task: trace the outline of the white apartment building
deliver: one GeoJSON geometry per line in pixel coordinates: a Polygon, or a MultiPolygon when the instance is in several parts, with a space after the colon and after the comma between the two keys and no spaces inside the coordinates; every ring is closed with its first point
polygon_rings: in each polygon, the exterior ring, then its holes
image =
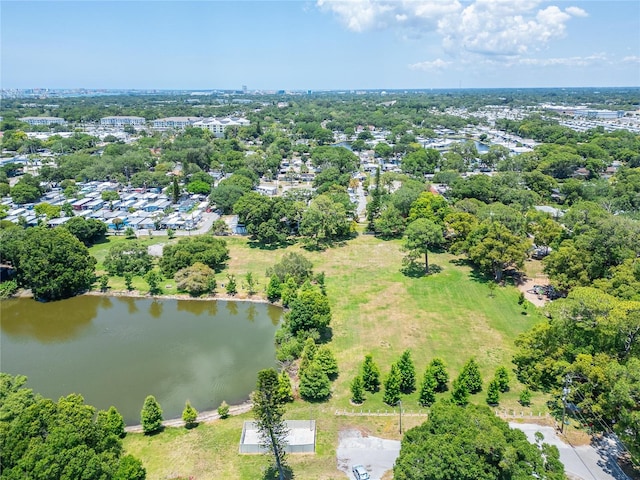
{"type": "Polygon", "coordinates": [[[245,126],[250,125],[250,121],[244,118],[234,117],[227,117],[223,118],[206,118],[192,124],[195,127],[208,129],[210,131],[217,137],[222,137],[226,128],[230,126],[245,126]]]}
{"type": "Polygon", "coordinates": [[[167,117],[164,118],[153,120],[153,128],[160,130],[172,128],[181,129],[185,128],[192,125],[196,122],[202,119],[202,117],[167,117]]]}
{"type": "Polygon", "coordinates": [[[131,116],[110,116],[108,117],[101,118],[100,122],[101,126],[113,126],[136,125],[144,125],[146,122],[145,118],[141,117],[131,116]]]}
{"type": "Polygon", "coordinates": [[[62,118],[58,117],[23,117],[18,120],[27,123],[31,125],[49,125],[56,124],[65,125],[66,121],[62,118]]]}

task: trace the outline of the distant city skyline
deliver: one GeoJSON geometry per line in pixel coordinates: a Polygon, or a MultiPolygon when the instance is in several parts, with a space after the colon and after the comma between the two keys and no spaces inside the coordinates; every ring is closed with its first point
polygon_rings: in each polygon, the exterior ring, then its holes
{"type": "Polygon", "coordinates": [[[283,1],[58,1],[0,0],[1,87],[5,89],[51,88],[211,90],[215,89],[250,90],[313,90],[593,87],[640,86],[640,2],[633,0],[594,1],[488,0],[419,0],[283,1]]]}

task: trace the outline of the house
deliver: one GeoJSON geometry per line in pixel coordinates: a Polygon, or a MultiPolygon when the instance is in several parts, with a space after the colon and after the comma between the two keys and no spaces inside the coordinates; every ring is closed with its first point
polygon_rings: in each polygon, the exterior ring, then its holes
{"type": "Polygon", "coordinates": [[[82,198],[71,203],[72,208],[76,211],[85,210],[89,209],[87,206],[88,203],[92,201],[92,199],[90,198],[82,198]]]}

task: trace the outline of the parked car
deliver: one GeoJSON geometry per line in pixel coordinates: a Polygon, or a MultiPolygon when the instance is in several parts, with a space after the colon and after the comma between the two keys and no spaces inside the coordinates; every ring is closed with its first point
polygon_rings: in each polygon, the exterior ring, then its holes
{"type": "Polygon", "coordinates": [[[369,480],[370,476],[363,465],[356,465],[352,467],[352,471],[356,480],[369,480]]]}

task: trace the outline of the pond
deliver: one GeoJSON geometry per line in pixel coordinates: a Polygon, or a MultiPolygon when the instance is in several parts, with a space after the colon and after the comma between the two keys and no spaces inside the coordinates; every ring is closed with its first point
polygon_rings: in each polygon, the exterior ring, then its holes
{"type": "Polygon", "coordinates": [[[81,393],[87,403],[103,410],[114,404],[129,425],[140,423],[140,411],[146,395],[154,395],[162,407],[165,419],[180,417],[187,399],[198,411],[214,409],[224,400],[231,405],[246,400],[255,385],[258,370],[275,366],[274,335],[283,310],[271,305],[248,302],[160,299],[122,297],[81,296],[62,301],[42,303],[29,299],[16,299],[0,302],[0,368],[5,373],[27,375],[27,386],[46,397],[57,399],[71,393],[81,393]]]}

